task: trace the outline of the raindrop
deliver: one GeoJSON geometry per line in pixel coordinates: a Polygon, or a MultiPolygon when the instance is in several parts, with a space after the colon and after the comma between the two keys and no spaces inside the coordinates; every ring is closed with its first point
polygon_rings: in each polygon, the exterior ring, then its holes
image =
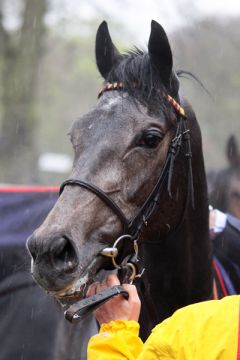
{"type": "Polygon", "coordinates": [[[22,345],[21,358],[20,360],[24,360],[24,354],[25,344],[23,343],[22,345]]]}
{"type": "Polygon", "coordinates": [[[33,320],[34,314],[34,308],[32,308],[31,311],[31,315],[30,316],[31,320],[33,320]]]}

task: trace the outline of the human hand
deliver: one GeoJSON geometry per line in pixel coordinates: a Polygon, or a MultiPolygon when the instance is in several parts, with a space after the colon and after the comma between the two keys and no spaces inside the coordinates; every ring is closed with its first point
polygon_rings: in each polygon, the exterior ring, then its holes
{"type": "Polygon", "coordinates": [[[222,212],[217,209],[212,209],[212,206],[209,212],[209,222],[210,238],[213,239],[220,233],[223,231],[226,225],[227,218],[226,214],[222,212]]]}
{"type": "MultiPolygon", "coordinates": [[[[129,294],[128,300],[120,295],[113,298],[108,301],[102,305],[96,310],[94,312],[95,317],[100,324],[107,323],[113,320],[133,320],[138,321],[139,316],[140,312],[141,304],[135,285],[125,284],[121,285],[129,294]]],[[[116,285],[120,285],[119,279],[115,274],[111,274],[101,283],[95,283],[90,286],[87,292],[87,297],[92,296],[108,288],[116,285]]]]}
{"type": "Polygon", "coordinates": [[[216,213],[212,208],[209,212],[209,227],[211,235],[213,235],[214,231],[214,229],[216,221],[216,213]]]}

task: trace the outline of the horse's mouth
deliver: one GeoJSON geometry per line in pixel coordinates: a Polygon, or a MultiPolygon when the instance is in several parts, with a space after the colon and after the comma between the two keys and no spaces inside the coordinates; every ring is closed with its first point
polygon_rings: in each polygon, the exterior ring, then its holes
{"type": "Polygon", "coordinates": [[[70,284],[64,288],[58,291],[49,291],[50,295],[55,297],[60,304],[64,306],[69,305],[86,297],[86,295],[88,288],[93,282],[98,281],[101,277],[102,263],[102,259],[98,256],[93,259],[84,271],[70,284]]]}
{"type": "Polygon", "coordinates": [[[86,276],[80,278],[67,287],[57,292],[51,294],[61,303],[65,303],[74,302],[81,299],[85,297],[88,287],[94,280],[90,281],[89,280],[88,274],[86,274],[86,276]]]}

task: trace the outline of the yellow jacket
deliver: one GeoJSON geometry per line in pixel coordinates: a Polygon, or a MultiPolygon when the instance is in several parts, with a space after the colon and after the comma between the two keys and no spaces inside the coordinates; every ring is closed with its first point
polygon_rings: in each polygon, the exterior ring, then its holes
{"type": "Polygon", "coordinates": [[[215,300],[194,304],[183,308],[177,311],[170,317],[155,327],[144,345],[138,336],[139,330],[139,324],[134,321],[122,321],[118,320],[102,325],[99,333],[90,339],[88,347],[88,360],[131,360],[135,359],[142,360],[222,360],[240,360],[239,335],[239,320],[240,296],[236,295],[226,297],[221,300],[215,300]]]}

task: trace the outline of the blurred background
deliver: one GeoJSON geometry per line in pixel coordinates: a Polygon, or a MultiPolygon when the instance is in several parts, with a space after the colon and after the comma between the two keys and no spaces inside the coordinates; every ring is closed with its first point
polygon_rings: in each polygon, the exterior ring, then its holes
{"type": "Polygon", "coordinates": [[[207,91],[192,79],[182,78],[181,82],[184,94],[191,102],[195,110],[202,130],[205,161],[207,170],[218,170],[226,166],[225,148],[228,137],[233,133],[240,142],[240,71],[239,67],[240,53],[240,0],[217,1],[211,0],[150,0],[146,1],[130,0],[87,0],[0,0],[0,184],[32,184],[57,185],[69,175],[71,168],[72,149],[67,134],[72,122],[88,109],[96,100],[98,90],[101,86],[102,80],[96,69],[94,53],[95,33],[101,21],[107,20],[114,43],[123,51],[134,45],[146,48],[150,31],[150,19],[155,19],[165,28],[170,40],[174,57],[175,68],[190,71],[200,79],[207,91]]]}
{"type": "MultiPolygon", "coordinates": [[[[73,121],[90,108],[96,101],[98,92],[102,85],[102,80],[95,66],[95,37],[98,26],[103,20],[107,20],[112,38],[119,50],[124,51],[136,45],[141,48],[147,48],[151,19],[156,20],[163,26],[169,38],[173,52],[175,69],[188,71],[196,76],[204,86],[188,76],[181,78],[182,93],[191,101],[202,130],[206,169],[209,174],[208,178],[219,202],[210,200],[214,207],[240,217],[240,118],[240,0],[234,0],[24,0],[0,0],[0,219],[0,338],[2,343],[0,360],[52,360],[57,349],[56,359],[79,359],[79,352],[87,346],[80,343],[81,331],[71,330],[55,302],[38,287],[30,276],[30,260],[25,247],[26,238],[39,226],[57,199],[58,187],[25,189],[7,185],[58,185],[70,175],[73,153],[68,134],[73,121]],[[231,173],[220,173],[221,179],[232,179],[232,167],[237,168],[237,174],[230,185],[222,181],[220,191],[214,183],[217,172],[227,166],[226,145],[230,135],[235,135],[228,148],[228,159],[233,153],[231,173]],[[229,208],[227,201],[220,205],[222,194],[229,188],[227,197],[235,202],[229,208]]],[[[223,238],[218,238],[223,250],[224,231],[223,238]]],[[[83,322],[85,336],[89,335],[83,322]]],[[[234,263],[234,269],[239,269],[239,265],[234,263]]]]}

